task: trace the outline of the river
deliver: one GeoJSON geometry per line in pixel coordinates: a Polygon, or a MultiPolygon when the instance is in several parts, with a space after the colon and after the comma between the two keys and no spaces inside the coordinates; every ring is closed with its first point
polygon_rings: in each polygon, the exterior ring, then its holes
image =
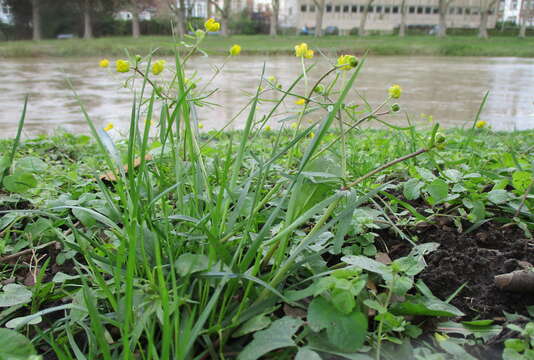
{"type": "MultiPolygon", "coordinates": [[[[429,117],[447,127],[466,126],[471,123],[486,91],[491,93],[480,117],[497,130],[521,130],[534,128],[534,59],[516,58],[438,57],[392,57],[369,57],[347,101],[362,105],[359,94],[375,106],[383,101],[391,84],[400,84],[404,91],[399,102],[403,112],[386,118],[396,124],[406,124],[407,115],[415,124],[426,125],[429,117]]],[[[99,127],[112,121],[117,132],[125,131],[129,122],[132,92],[122,86],[128,75],[115,73],[112,68],[106,69],[98,68],[98,58],[23,58],[0,60],[0,137],[12,137],[15,133],[25,94],[30,94],[24,136],[53,132],[57,127],[76,133],[88,133],[88,128],[66,82],[68,77],[83,101],[91,117],[99,127]]],[[[198,109],[198,116],[205,129],[221,129],[247,102],[258,83],[264,62],[266,64],[265,77],[275,76],[286,88],[302,69],[298,58],[285,56],[242,56],[230,59],[224,68],[207,89],[219,89],[208,101],[221,106],[206,106],[198,109]]],[[[224,59],[219,57],[198,57],[191,59],[189,77],[195,72],[200,79],[198,89],[213,73],[213,66],[222,64],[224,59]]],[[[309,74],[309,84],[329,68],[328,59],[318,59],[318,64],[309,74]]],[[[245,117],[240,115],[229,128],[241,128],[245,117]]],[[[291,99],[282,111],[294,111],[296,106],[291,99]]],[[[272,103],[263,102],[259,110],[264,112],[271,108],[272,103]]],[[[279,125],[274,119],[271,124],[274,128],[279,125]]],[[[166,69],[167,78],[172,74],[166,69]]]]}

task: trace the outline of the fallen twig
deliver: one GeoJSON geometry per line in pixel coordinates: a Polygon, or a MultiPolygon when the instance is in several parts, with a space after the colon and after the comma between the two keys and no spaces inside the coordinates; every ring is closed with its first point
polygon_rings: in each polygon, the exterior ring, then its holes
{"type": "Polygon", "coordinates": [[[507,291],[523,293],[530,292],[534,292],[534,271],[530,270],[517,270],[510,273],[495,276],[494,280],[496,285],[499,289],[507,291]]]}

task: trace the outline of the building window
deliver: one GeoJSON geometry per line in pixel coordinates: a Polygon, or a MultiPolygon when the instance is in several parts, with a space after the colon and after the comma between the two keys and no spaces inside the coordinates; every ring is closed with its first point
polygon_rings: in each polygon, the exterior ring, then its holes
{"type": "Polygon", "coordinates": [[[433,10],[433,14],[438,14],[439,12],[439,8],[438,7],[434,7],[433,10]]]}
{"type": "Polygon", "coordinates": [[[365,9],[365,6],[361,5],[359,8],[359,12],[363,13],[365,9]]]}
{"type": "Polygon", "coordinates": [[[387,14],[389,14],[391,12],[391,8],[389,6],[385,6],[384,8],[384,12],[387,14]]]}
{"type": "Polygon", "coordinates": [[[457,9],[457,14],[462,15],[463,13],[463,8],[459,7],[457,9]]]}
{"type": "Polygon", "coordinates": [[[352,5],[351,8],[351,12],[353,13],[357,13],[358,11],[358,6],[354,5],[352,5]]]}
{"type": "Polygon", "coordinates": [[[327,6],[326,4],[326,12],[328,13],[332,12],[332,5],[328,4],[327,6]]]}
{"type": "Polygon", "coordinates": [[[302,6],[301,4],[301,12],[306,12],[307,10],[307,5],[303,4],[302,6]]]}
{"type": "Polygon", "coordinates": [[[417,14],[422,14],[423,12],[423,8],[422,6],[418,6],[417,9],[417,14]]]}
{"type": "Polygon", "coordinates": [[[371,13],[375,12],[374,11],[374,7],[373,6],[369,6],[368,8],[368,12],[371,13]]]}
{"type": "Polygon", "coordinates": [[[432,8],[430,7],[425,7],[425,14],[431,14],[432,10],[432,8]]]}
{"type": "Polygon", "coordinates": [[[395,15],[396,14],[399,12],[399,7],[397,6],[393,6],[392,11],[395,15]]]}
{"type": "Polygon", "coordinates": [[[378,5],[377,7],[376,5],[376,9],[375,12],[377,13],[381,13],[382,11],[382,6],[378,5]]]}
{"type": "Polygon", "coordinates": [[[472,15],[478,15],[479,13],[478,9],[477,8],[473,8],[472,13],[472,15]]]}
{"type": "Polygon", "coordinates": [[[465,13],[466,15],[470,15],[471,13],[471,9],[469,8],[465,8],[465,13]]]}
{"type": "Polygon", "coordinates": [[[451,14],[451,15],[455,13],[455,8],[454,7],[450,7],[449,10],[449,14],[451,14]]]}
{"type": "Polygon", "coordinates": [[[344,5],[343,8],[343,13],[348,13],[349,11],[349,5],[344,5]]]}
{"type": "Polygon", "coordinates": [[[334,7],[334,11],[337,13],[341,12],[341,7],[340,5],[337,5],[334,7]]]}
{"type": "Polygon", "coordinates": [[[409,9],[409,13],[411,14],[415,13],[415,7],[414,6],[410,6],[409,9]]]}
{"type": "Polygon", "coordinates": [[[309,6],[309,12],[315,12],[315,5],[311,4],[309,6]]]}

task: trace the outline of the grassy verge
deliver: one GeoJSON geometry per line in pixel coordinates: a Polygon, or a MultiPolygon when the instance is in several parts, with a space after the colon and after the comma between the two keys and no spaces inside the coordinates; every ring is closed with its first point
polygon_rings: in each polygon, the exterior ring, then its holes
{"type": "MultiPolygon", "coordinates": [[[[483,347],[509,326],[516,332],[502,347],[511,356],[529,358],[534,349],[530,339],[533,329],[531,299],[527,294],[511,294],[494,286],[494,275],[522,268],[527,279],[534,260],[531,241],[534,224],[532,188],[533,131],[495,134],[476,121],[469,130],[451,130],[441,135],[438,124],[420,132],[412,126],[396,127],[387,123],[391,116],[400,116],[401,87],[392,85],[383,103],[373,108],[362,99],[353,104],[347,97],[366,61],[344,56],[313,84],[309,84],[307,62],[312,53],[302,46],[302,72],[289,87],[280,87],[275,78],[259,79],[257,90],[244,110],[248,115],[242,132],[201,132],[196,115],[210,95],[209,84],[199,89],[183,72],[191,57],[176,57],[174,65],[132,57],[118,68],[137,82],[127,137],[115,140],[94,124],[80,103],[93,136],[65,134],[23,141],[0,141],[2,181],[0,189],[0,347],[4,358],[34,359],[37,352],[46,359],[213,359],[236,358],[240,360],[338,357],[363,360],[397,358],[400,350],[408,358],[473,358],[463,346],[481,344],[481,358],[488,358],[483,347]],[[279,132],[266,126],[275,114],[296,101],[299,105],[279,132]],[[363,123],[377,121],[389,127],[387,131],[359,129],[363,123]],[[156,76],[164,69],[176,75],[165,83],[156,76]],[[502,318],[504,311],[514,314],[497,324],[492,318],[502,318]],[[317,121],[307,118],[311,111],[320,113],[317,121]],[[302,81],[307,92],[294,93],[302,81]]],[[[201,47],[203,38],[201,33],[189,49],[201,47]]]]}
{"type": "MultiPolygon", "coordinates": [[[[403,38],[392,36],[371,36],[363,38],[352,36],[330,36],[317,39],[307,36],[282,36],[275,39],[262,35],[252,36],[234,36],[227,38],[209,36],[204,43],[204,48],[208,53],[226,55],[230,46],[236,43],[242,45],[244,54],[257,55],[293,54],[294,45],[301,42],[307,42],[315,48],[330,52],[363,54],[367,50],[373,55],[464,56],[527,57],[534,57],[534,38],[520,39],[513,37],[496,37],[485,40],[472,36],[450,36],[444,39],[439,39],[429,36],[410,36],[403,38]]],[[[77,56],[123,56],[125,47],[129,50],[131,54],[145,54],[155,48],[159,48],[159,55],[173,55],[175,46],[171,37],[157,36],[145,36],[138,39],[123,37],[104,38],[89,40],[47,40],[37,43],[30,41],[4,42],[0,44],[0,57],[77,56]]]]}

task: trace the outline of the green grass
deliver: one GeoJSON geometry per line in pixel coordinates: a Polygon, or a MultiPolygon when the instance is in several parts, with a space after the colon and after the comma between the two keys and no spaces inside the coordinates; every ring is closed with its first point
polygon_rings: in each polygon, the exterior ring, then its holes
{"type": "MultiPolygon", "coordinates": [[[[472,36],[450,36],[441,40],[431,36],[408,36],[404,38],[393,36],[370,36],[363,38],[355,36],[329,36],[318,39],[308,36],[281,36],[275,39],[264,35],[255,35],[251,36],[234,36],[227,38],[215,36],[208,36],[204,43],[204,48],[208,53],[226,55],[230,47],[236,43],[243,46],[243,54],[258,55],[291,54],[296,43],[307,42],[317,49],[330,52],[362,54],[367,50],[373,55],[463,56],[487,56],[534,57],[534,38],[519,39],[515,37],[495,37],[485,40],[472,36]]],[[[174,55],[174,43],[170,36],[144,36],[139,39],[128,37],[116,37],[87,40],[45,40],[37,43],[29,41],[0,42],[0,57],[75,56],[123,56],[125,47],[133,54],[145,54],[157,47],[160,55],[174,55]]]]}
{"type": "Polygon", "coordinates": [[[127,137],[115,140],[95,125],[80,102],[92,136],[64,134],[21,141],[2,139],[0,169],[6,173],[0,188],[0,276],[5,284],[0,291],[0,345],[3,357],[27,358],[36,352],[50,359],[125,359],[286,358],[341,355],[376,360],[396,354],[390,345],[404,341],[403,353],[439,353],[451,348],[464,359],[460,345],[476,339],[443,340],[436,344],[409,344],[428,326],[419,319],[463,316],[461,311],[413,281],[425,267],[422,255],[435,248],[410,232],[421,223],[435,224],[440,217],[451,218],[457,228],[497,221],[518,228],[528,236],[534,228],[533,199],[529,193],[532,180],[533,131],[501,133],[475,128],[438,133],[438,125],[423,129],[391,127],[387,130],[359,130],[362,123],[376,121],[387,124],[385,115],[404,117],[391,109],[392,97],[374,109],[361,98],[356,105],[345,100],[365,62],[345,72],[333,67],[323,76],[324,89],[295,94],[297,83],[308,81],[304,72],[287,88],[280,89],[274,81],[262,80],[244,111],[248,114],[243,131],[200,133],[196,114],[210,89],[197,89],[184,76],[188,58],[176,57],[173,80],[163,84],[146,73],[147,63],[135,64],[137,82],[127,137]],[[386,264],[373,260],[381,245],[376,229],[390,230],[413,251],[386,264]],[[307,99],[280,131],[264,127],[278,111],[298,98],[307,99]],[[310,110],[321,115],[316,123],[306,122],[310,110]],[[418,316],[398,307],[402,301],[406,310],[416,308],[418,316]],[[260,115],[258,106],[270,112],[260,115]],[[9,153],[18,145],[14,159],[9,153]]]}

